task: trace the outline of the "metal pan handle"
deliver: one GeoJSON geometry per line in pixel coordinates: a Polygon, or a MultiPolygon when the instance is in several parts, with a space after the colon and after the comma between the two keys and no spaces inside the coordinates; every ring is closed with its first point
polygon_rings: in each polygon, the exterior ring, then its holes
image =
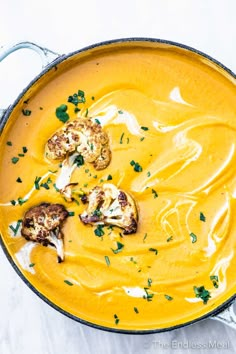
{"type": "MultiPolygon", "coordinates": [[[[59,54],[48,49],[38,45],[32,42],[26,41],[22,41],[20,42],[16,42],[9,45],[1,46],[0,49],[0,62],[9,55],[14,52],[20,49],[30,49],[36,52],[40,56],[42,63],[42,69],[44,69],[47,65],[60,56],[59,54]]],[[[6,110],[4,109],[0,109],[0,119],[2,118],[6,110]]]]}
{"type": "Polygon", "coordinates": [[[236,330],[236,314],[234,308],[235,300],[230,306],[217,315],[211,318],[211,319],[219,321],[223,323],[236,330]]]}

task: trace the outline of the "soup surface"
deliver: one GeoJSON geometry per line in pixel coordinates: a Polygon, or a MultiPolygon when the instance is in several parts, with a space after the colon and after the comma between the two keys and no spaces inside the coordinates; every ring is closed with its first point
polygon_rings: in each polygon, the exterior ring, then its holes
{"type": "Polygon", "coordinates": [[[235,294],[236,286],[236,217],[236,150],[236,122],[235,81],[220,69],[198,55],[175,47],[141,42],[134,44],[116,44],[78,54],[50,70],[46,77],[39,79],[14,108],[1,136],[0,157],[0,229],[4,244],[19,269],[36,289],[60,308],[88,322],[118,329],[137,330],[160,329],[188,322],[211,311],[235,294]],[[86,193],[96,186],[105,183],[112,183],[130,194],[136,202],[139,216],[138,229],[134,235],[123,235],[121,229],[104,226],[102,237],[95,234],[96,226],[84,225],[78,217],[87,207],[78,199],[67,203],[54,186],[61,171],[60,161],[47,161],[44,155],[45,144],[55,131],[63,126],[54,111],[62,104],[66,104],[70,120],[75,119],[79,115],[97,118],[108,134],[111,142],[112,160],[106,169],[97,172],[91,165],[85,164],[76,168],[72,175],[71,182],[78,182],[77,189],[86,193]],[[29,208],[42,202],[59,203],[64,205],[71,214],[63,226],[65,261],[57,264],[55,249],[27,241],[20,235],[21,221],[29,208]],[[79,90],[84,92],[86,101],[78,104],[79,112],[75,112],[76,106],[67,99],[79,90]],[[114,254],[118,242],[124,245],[122,249],[114,254]],[[131,161],[138,163],[141,168],[136,172],[131,161]]]}

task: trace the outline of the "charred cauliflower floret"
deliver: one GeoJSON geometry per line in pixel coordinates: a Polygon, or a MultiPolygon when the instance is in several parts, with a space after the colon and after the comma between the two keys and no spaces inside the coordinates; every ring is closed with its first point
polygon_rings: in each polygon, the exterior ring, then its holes
{"type": "Polygon", "coordinates": [[[64,206],[60,204],[55,204],[43,203],[29,209],[25,214],[23,219],[22,226],[21,234],[25,239],[43,244],[45,246],[52,245],[56,247],[58,258],[59,263],[64,260],[63,235],[61,232],[60,228],[65,219],[68,217],[68,213],[64,206]]]}
{"type": "Polygon", "coordinates": [[[57,159],[64,159],[69,154],[76,152],[83,156],[85,162],[92,163],[96,170],[100,170],[104,169],[109,165],[111,158],[111,151],[109,145],[109,139],[107,133],[102,129],[101,125],[88,118],[78,118],[73,121],[67,123],[52,136],[47,142],[45,149],[46,158],[54,160],[57,159]]]}
{"type": "Polygon", "coordinates": [[[88,206],[87,210],[82,213],[79,217],[84,224],[104,224],[117,226],[124,229],[124,234],[131,234],[137,232],[137,226],[138,216],[136,206],[134,200],[127,193],[123,191],[118,189],[115,185],[111,184],[105,184],[102,186],[97,186],[87,195],[86,202],[88,202],[88,206]]]}

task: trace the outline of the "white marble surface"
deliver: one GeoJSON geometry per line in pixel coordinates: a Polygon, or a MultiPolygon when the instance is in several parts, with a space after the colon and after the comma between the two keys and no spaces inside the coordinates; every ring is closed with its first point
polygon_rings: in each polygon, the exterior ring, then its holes
{"type": "MultiPolygon", "coordinates": [[[[110,0],[71,0],[67,1],[43,0],[39,1],[23,0],[2,0],[0,8],[0,46],[13,41],[25,39],[37,42],[59,53],[65,53],[107,39],[136,36],[142,36],[162,38],[184,43],[199,49],[216,58],[235,72],[236,68],[236,27],[235,22],[236,0],[175,0],[120,0],[115,2],[110,0]]],[[[12,268],[1,250],[0,252],[0,354],[80,354],[109,354],[132,353],[138,354],[149,353],[236,353],[236,334],[234,330],[216,321],[207,320],[189,327],[166,333],[141,336],[114,334],[101,331],[81,325],[62,315],[43,302],[25,285],[12,268]],[[209,349],[208,344],[216,341],[226,344],[226,349],[209,349]],[[199,344],[201,349],[194,349],[199,344]]],[[[17,92],[40,70],[40,62],[36,54],[26,50],[16,53],[0,64],[0,108],[4,108],[17,96],[17,92]]]]}

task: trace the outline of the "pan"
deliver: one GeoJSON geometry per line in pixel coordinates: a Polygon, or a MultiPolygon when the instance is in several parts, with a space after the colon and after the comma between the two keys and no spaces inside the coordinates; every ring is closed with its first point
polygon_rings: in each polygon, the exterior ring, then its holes
{"type": "MultiPolygon", "coordinates": [[[[6,157],[1,158],[1,170],[7,169],[8,187],[2,173],[0,177],[1,185],[1,233],[0,242],[6,256],[21,279],[45,302],[63,314],[79,322],[96,328],[113,332],[132,334],[143,334],[167,331],[195,323],[208,318],[222,322],[236,329],[236,317],[233,307],[235,300],[235,286],[231,275],[235,252],[226,255],[227,251],[235,249],[235,244],[230,237],[233,226],[232,215],[227,214],[225,209],[215,210],[212,216],[206,216],[207,202],[215,203],[209,186],[200,194],[189,193],[186,179],[180,192],[177,186],[179,170],[175,172],[176,164],[162,168],[173,157],[181,164],[180,154],[189,154],[181,168],[185,171],[186,165],[199,159],[202,151],[199,147],[201,136],[211,139],[223,151],[227,140],[233,139],[234,128],[227,128],[235,110],[233,99],[229,98],[230,111],[227,122],[219,122],[219,112],[228,112],[218,95],[214,100],[209,83],[224,95],[229,87],[235,98],[235,74],[216,60],[197,50],[182,44],[153,38],[126,38],[99,43],[65,55],[61,55],[34,43],[25,41],[0,48],[0,61],[20,48],[29,48],[38,53],[42,61],[42,71],[19,95],[9,107],[0,109],[1,151],[6,157]],[[130,193],[134,200],[142,194],[137,204],[138,235],[125,235],[124,228],[107,227],[109,232],[104,235],[104,224],[86,225],[80,222],[84,217],[76,218],[79,256],[74,254],[68,245],[74,243],[73,229],[66,225],[64,231],[65,261],[51,265],[55,257],[55,248],[52,242],[43,247],[36,242],[29,242],[19,233],[26,210],[42,201],[49,202],[53,175],[39,185],[42,197],[25,202],[24,178],[18,177],[17,184],[13,184],[10,163],[18,168],[17,173],[25,169],[25,179],[34,174],[37,178],[44,169],[45,161],[39,163],[39,171],[34,171],[37,154],[43,154],[42,148],[47,140],[67,122],[68,116],[86,119],[92,115],[98,123],[113,119],[111,125],[112,143],[118,139],[112,154],[112,166],[116,163],[116,174],[107,174],[107,182],[111,182],[130,193]],[[193,211],[196,205],[196,194],[206,207],[206,211],[198,210],[199,218],[197,231],[189,230],[187,240],[170,228],[175,212],[182,216],[193,211]],[[145,187],[143,180],[139,177],[145,168],[135,151],[148,151],[151,144],[164,159],[157,159],[160,166],[153,183],[145,187]],[[142,283],[142,290],[134,286],[130,271],[132,266],[136,278],[145,271],[142,261],[144,250],[151,260],[146,271],[147,284],[142,283]],[[142,230],[142,223],[151,223],[158,230],[160,219],[166,242],[155,240],[142,230]],[[156,131],[152,133],[147,121],[141,119],[141,128],[136,135],[137,126],[134,119],[134,112],[145,114],[147,109],[147,116],[155,113],[159,118],[152,124],[156,131]],[[24,141],[25,146],[8,161],[14,141],[8,140],[13,128],[14,137],[24,141]],[[167,191],[176,197],[168,215],[161,212],[167,191]],[[157,137],[176,129],[180,129],[166,145],[158,146],[157,137]],[[30,245],[33,259],[26,266],[20,255],[19,249],[30,245]],[[176,255],[186,249],[186,241],[191,250],[188,254],[193,262],[184,261],[176,255]],[[102,250],[96,251],[107,237],[108,246],[114,244],[117,248],[109,247],[109,255],[102,250]],[[149,189],[151,198],[160,205],[148,205],[143,191],[149,189]],[[127,180],[121,178],[127,156],[130,167],[127,180]],[[197,122],[192,133],[182,134],[192,119],[197,122]],[[201,232],[204,236],[204,241],[209,247],[194,248],[199,241],[201,232]],[[207,270],[209,274],[206,287],[200,281],[202,272],[207,270]],[[188,288],[192,295],[185,296],[185,306],[181,305],[182,290],[188,288]],[[140,150],[137,146],[149,138],[151,142],[140,150]],[[169,156],[166,152],[173,141],[176,145],[169,156]],[[38,110],[33,125],[30,120],[37,106],[38,110]],[[195,275],[190,277],[187,269],[190,263],[195,275]],[[173,185],[168,184],[172,171],[175,176],[173,185]],[[163,97],[166,90],[171,88],[167,102],[163,97]],[[37,281],[37,267],[40,262],[45,263],[40,269],[37,281]],[[202,112],[208,96],[208,112],[202,112]],[[150,275],[152,266],[160,276],[150,275]],[[132,115],[127,111],[132,102],[134,110],[132,115]],[[132,146],[132,131],[138,139],[132,146]],[[118,127],[127,125],[127,131],[121,132],[118,127]],[[176,117],[167,123],[170,112],[176,117]],[[89,238],[94,237],[95,246],[91,246],[89,238]],[[193,106],[197,101],[201,107],[196,110],[193,106]],[[214,118],[214,106],[220,106],[217,112],[214,118]],[[96,267],[92,265],[94,253],[96,260],[96,267]],[[28,145],[34,147],[28,155],[28,145]],[[20,223],[9,224],[15,218],[20,223]],[[153,219],[153,210],[159,210],[153,219]],[[110,276],[113,263],[116,268],[110,276]],[[210,226],[206,226],[209,219],[213,222],[210,226]],[[184,151],[188,139],[188,152],[184,151]],[[24,166],[23,159],[30,158],[24,166]],[[108,278],[112,292],[106,283],[108,278]],[[153,307],[156,298],[159,305],[153,307]],[[114,102],[117,110],[114,117],[114,102]],[[214,219],[219,214],[218,224],[214,219]],[[85,86],[92,80],[92,86],[85,86]],[[145,217],[144,210],[150,210],[145,217]],[[89,293],[96,293],[96,299],[89,293]],[[182,279],[184,272],[189,275],[182,279]],[[181,287],[177,278],[181,277],[181,287]],[[163,270],[168,262],[167,271],[163,270]],[[89,256],[85,254],[89,247],[89,256]],[[64,278],[59,279],[62,272],[64,278]],[[23,124],[24,130],[18,125],[23,124]]],[[[230,172],[222,167],[221,179],[225,190],[231,177],[230,172]]],[[[214,158],[208,146],[209,166],[214,166],[214,158]]],[[[86,164],[77,169],[88,174],[86,164]]],[[[93,175],[92,187],[96,186],[97,175],[93,175]]],[[[194,171],[188,176],[194,186],[194,171]]],[[[68,200],[61,200],[66,208],[68,200]]],[[[235,202],[228,199],[230,206],[235,202]]],[[[51,198],[57,202],[59,197],[51,198]]],[[[152,177],[149,170],[147,176],[152,177]]]]}

